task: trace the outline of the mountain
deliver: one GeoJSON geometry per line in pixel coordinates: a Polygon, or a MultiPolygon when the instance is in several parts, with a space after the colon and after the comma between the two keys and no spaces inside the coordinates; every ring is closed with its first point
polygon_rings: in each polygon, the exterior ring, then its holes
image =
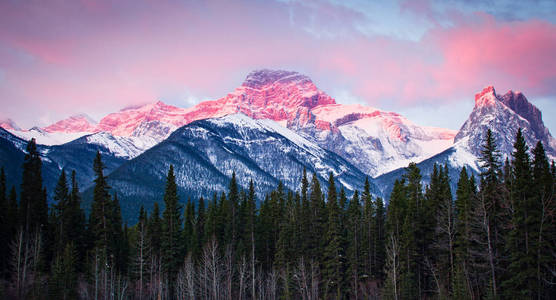
{"type": "MultiPolygon", "coordinates": [[[[320,181],[325,184],[329,171],[334,174],[339,185],[344,186],[349,194],[355,189],[362,189],[365,178],[365,174],[340,156],[325,149],[271,120],[255,120],[242,114],[233,114],[222,117],[196,121],[178,129],[165,140],[137,157],[125,163],[108,176],[108,182],[119,197],[120,202],[128,220],[135,220],[139,209],[138,201],[150,209],[155,201],[161,202],[167,173],[170,164],[174,165],[177,182],[182,201],[186,201],[187,197],[197,200],[199,196],[210,197],[212,193],[226,191],[233,171],[237,176],[239,185],[247,189],[251,178],[255,181],[259,198],[276,187],[279,181],[283,182],[286,188],[296,190],[300,187],[303,168],[307,169],[308,174],[316,173],[320,181]]],[[[90,200],[91,191],[87,192],[90,200]]]]}
{"type": "Polygon", "coordinates": [[[418,126],[398,114],[360,105],[348,105],[336,104],[335,100],[318,89],[309,77],[295,72],[276,70],[259,70],[250,73],[243,84],[225,97],[215,101],[206,101],[195,106],[190,114],[204,116],[212,114],[219,116],[235,112],[241,112],[255,119],[272,119],[324,148],[342,156],[368,175],[375,176],[404,165],[411,160],[423,160],[447,148],[453,143],[454,131],[442,129],[423,127],[418,126]]]}
{"type": "MultiPolygon", "coordinates": [[[[543,122],[540,110],[530,103],[522,93],[510,91],[501,96],[496,93],[494,87],[488,86],[475,95],[475,107],[468,118],[456,135],[454,145],[442,152],[417,164],[421,170],[425,183],[430,180],[429,176],[435,163],[441,165],[447,164],[454,188],[457,183],[461,169],[465,166],[468,171],[476,175],[480,174],[480,164],[479,159],[487,130],[491,130],[497,146],[501,153],[503,161],[506,157],[510,158],[513,151],[513,146],[518,129],[521,128],[526,141],[530,149],[534,148],[538,140],[542,142],[549,158],[554,159],[556,152],[556,142],[543,122]]],[[[377,186],[381,187],[382,194],[388,195],[390,191],[392,182],[403,175],[405,169],[401,168],[375,178],[377,186]]]]}
{"type": "Polygon", "coordinates": [[[9,119],[1,120],[0,121],[0,128],[2,128],[6,130],[21,130],[21,128],[12,120],[8,118],[9,119]]]}
{"type": "MultiPolygon", "coordinates": [[[[41,155],[43,183],[46,188],[49,195],[51,195],[62,169],[65,169],[69,176],[71,170],[76,170],[77,180],[81,189],[83,190],[92,184],[94,175],[92,168],[92,163],[97,151],[100,151],[106,166],[106,172],[110,172],[127,160],[114,155],[110,150],[105,147],[85,142],[82,140],[77,140],[72,142],[60,145],[49,146],[45,145],[37,145],[37,149],[41,155]]],[[[0,166],[5,168],[8,188],[14,185],[19,193],[19,186],[21,182],[22,170],[21,168],[23,163],[27,141],[20,138],[0,127],[0,166]]]]}
{"type": "Polygon", "coordinates": [[[339,154],[366,173],[373,177],[405,165],[410,161],[417,161],[425,159],[451,146],[456,132],[451,130],[418,126],[397,113],[383,111],[367,106],[337,104],[335,100],[317,87],[310,78],[297,72],[267,69],[254,71],[248,74],[244,82],[232,92],[220,99],[202,102],[190,108],[180,108],[159,102],[135,107],[130,107],[102,118],[96,126],[85,117],[76,117],[67,119],[42,129],[45,133],[12,133],[27,138],[36,137],[39,143],[52,144],[56,141],[67,142],[68,140],[53,135],[75,134],[74,139],[93,132],[107,132],[114,137],[106,139],[95,139],[97,144],[107,141],[103,145],[124,157],[132,158],[165,139],[179,127],[201,119],[214,118],[237,113],[242,113],[254,119],[270,119],[294,131],[324,148],[339,154]],[[119,140],[128,146],[117,146],[111,141],[119,137],[130,138],[119,140]],[[122,152],[123,148],[132,150],[126,153],[122,152]]]}
{"type": "Polygon", "coordinates": [[[43,128],[43,130],[50,133],[59,132],[69,133],[90,132],[96,132],[96,122],[91,118],[85,114],[78,114],[57,122],[47,127],[43,128]]]}

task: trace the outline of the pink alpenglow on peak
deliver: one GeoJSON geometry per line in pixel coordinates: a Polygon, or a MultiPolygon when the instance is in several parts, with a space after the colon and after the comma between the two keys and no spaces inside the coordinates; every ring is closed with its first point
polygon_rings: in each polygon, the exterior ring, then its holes
{"type": "Polygon", "coordinates": [[[96,122],[91,118],[85,114],[78,114],[57,122],[53,124],[43,128],[43,130],[50,133],[59,132],[67,133],[82,132],[96,132],[96,122]]]}
{"type": "Polygon", "coordinates": [[[7,130],[11,131],[15,130],[20,131],[21,129],[13,120],[9,119],[4,119],[6,120],[0,120],[0,127],[1,127],[7,130]]]}
{"type": "Polygon", "coordinates": [[[157,121],[163,123],[169,124],[178,127],[186,124],[183,117],[187,110],[166,104],[160,101],[157,102],[137,107],[125,108],[118,112],[107,115],[100,121],[97,127],[97,131],[105,131],[117,136],[131,136],[135,129],[145,122],[157,121]]]}
{"type": "Polygon", "coordinates": [[[494,87],[492,86],[488,86],[484,88],[483,89],[483,90],[475,95],[475,107],[490,106],[495,105],[497,98],[494,87]]]}

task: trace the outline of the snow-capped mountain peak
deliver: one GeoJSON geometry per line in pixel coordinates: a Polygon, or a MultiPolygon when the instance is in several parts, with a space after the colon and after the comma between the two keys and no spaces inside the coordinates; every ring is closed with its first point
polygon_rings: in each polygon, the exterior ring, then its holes
{"type": "Polygon", "coordinates": [[[95,132],[97,123],[92,118],[85,114],[81,113],[59,121],[42,129],[47,132],[51,133],[58,132],[64,133],[87,132],[95,132]]]}
{"type": "Polygon", "coordinates": [[[21,129],[13,120],[8,118],[9,119],[1,120],[0,121],[0,127],[4,128],[4,129],[12,131],[13,130],[21,130],[21,129]]]}
{"type": "Polygon", "coordinates": [[[498,100],[497,97],[495,90],[493,86],[486,86],[481,92],[476,94],[475,97],[475,108],[495,105],[498,100]]]}
{"type": "Polygon", "coordinates": [[[549,154],[554,154],[555,142],[548,130],[543,124],[540,110],[530,103],[522,93],[510,91],[502,96],[497,94],[491,85],[475,96],[475,106],[469,117],[455,137],[455,143],[468,137],[469,148],[477,157],[480,156],[480,151],[484,138],[485,133],[488,129],[492,130],[498,146],[502,153],[508,154],[512,152],[514,140],[518,129],[522,129],[530,148],[534,146],[538,140],[542,141],[545,145],[549,154]]]}

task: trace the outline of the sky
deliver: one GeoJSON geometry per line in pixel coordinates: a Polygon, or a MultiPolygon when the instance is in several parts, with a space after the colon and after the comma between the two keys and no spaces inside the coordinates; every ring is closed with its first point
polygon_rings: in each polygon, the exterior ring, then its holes
{"type": "Polygon", "coordinates": [[[263,68],[293,70],[308,75],[320,89],[334,97],[338,103],[360,103],[401,113],[417,124],[459,129],[473,108],[475,94],[489,84],[502,94],[509,90],[520,91],[542,110],[544,122],[553,134],[556,130],[556,76],[556,1],[491,1],[419,0],[411,1],[317,0],[215,1],[211,0],[159,1],[130,0],[110,1],[77,0],[73,1],[1,0],[0,8],[0,119],[11,118],[22,127],[43,126],[77,113],[86,113],[95,119],[128,106],[160,101],[186,108],[204,100],[221,98],[241,84],[250,71],[263,68]]]}

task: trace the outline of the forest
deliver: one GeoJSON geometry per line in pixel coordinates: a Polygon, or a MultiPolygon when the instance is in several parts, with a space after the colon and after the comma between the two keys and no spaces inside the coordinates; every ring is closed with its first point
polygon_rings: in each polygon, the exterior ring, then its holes
{"type": "Polygon", "coordinates": [[[362,191],[346,192],[330,173],[326,187],[305,171],[298,191],[287,190],[281,183],[263,199],[257,199],[254,180],[246,191],[239,187],[234,172],[227,191],[194,200],[179,199],[173,167],[168,170],[164,195],[149,213],[142,207],[133,227],[123,223],[117,194],[112,194],[103,170],[102,156],[98,152],[92,166],[96,174],[91,208],[85,214],[75,172],[61,171],[50,206],[41,175],[41,159],[33,139],[28,143],[22,170],[21,187],[6,187],[6,178],[3,168],[0,174],[0,298],[9,299],[389,299],[554,299],[556,292],[556,205],[554,194],[556,166],[549,160],[541,142],[529,150],[520,129],[515,138],[513,153],[505,159],[498,150],[492,133],[488,131],[482,144],[481,171],[479,177],[463,167],[458,182],[451,184],[446,165],[435,166],[429,185],[423,185],[420,169],[412,162],[403,177],[395,182],[389,199],[374,198],[368,179],[362,191]]]}

